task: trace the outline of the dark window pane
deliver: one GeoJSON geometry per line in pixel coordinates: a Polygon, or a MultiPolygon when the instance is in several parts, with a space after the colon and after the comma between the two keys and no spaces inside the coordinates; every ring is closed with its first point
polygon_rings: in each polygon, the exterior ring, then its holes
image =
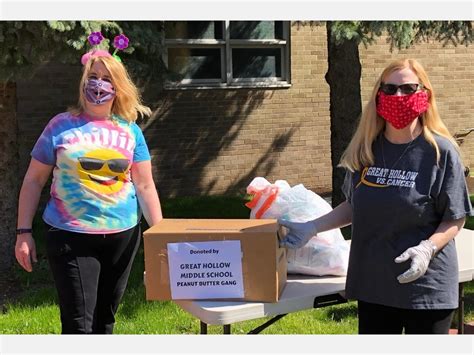
{"type": "Polygon", "coordinates": [[[256,78],[277,77],[281,77],[281,50],[276,48],[268,49],[248,49],[234,48],[232,51],[232,60],[233,78],[256,78]]]}
{"type": "Polygon", "coordinates": [[[283,21],[230,21],[230,39],[283,39],[283,21]]]}
{"type": "Polygon", "coordinates": [[[179,48],[168,48],[168,69],[179,75],[184,79],[221,79],[221,54],[220,49],[201,49],[179,48]]]}
{"type": "Polygon", "coordinates": [[[165,21],[165,35],[166,39],[223,39],[223,21],[165,21]]]}

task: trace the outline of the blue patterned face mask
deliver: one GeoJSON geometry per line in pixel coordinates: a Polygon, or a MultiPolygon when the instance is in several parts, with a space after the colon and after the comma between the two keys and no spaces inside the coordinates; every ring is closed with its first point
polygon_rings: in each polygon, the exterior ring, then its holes
{"type": "Polygon", "coordinates": [[[84,87],[84,93],[87,100],[89,102],[96,105],[99,105],[114,99],[116,94],[115,90],[113,86],[110,82],[99,79],[91,78],[86,80],[84,87]]]}

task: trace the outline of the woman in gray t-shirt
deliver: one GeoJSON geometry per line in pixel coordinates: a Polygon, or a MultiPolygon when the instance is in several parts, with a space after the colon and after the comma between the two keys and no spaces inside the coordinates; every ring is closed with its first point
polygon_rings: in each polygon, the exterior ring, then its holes
{"type": "Polygon", "coordinates": [[[415,59],[393,61],[382,73],[362,114],[358,128],[342,157],[340,164],[347,172],[343,190],[347,199],[324,217],[305,223],[280,222],[291,230],[281,244],[290,248],[298,248],[319,232],[352,224],[352,238],[346,286],[346,298],[358,300],[359,334],[406,334],[448,333],[454,311],[458,305],[458,267],[454,239],[464,224],[466,215],[473,215],[465,180],[458,146],[439,116],[434,92],[425,70],[415,59]]]}

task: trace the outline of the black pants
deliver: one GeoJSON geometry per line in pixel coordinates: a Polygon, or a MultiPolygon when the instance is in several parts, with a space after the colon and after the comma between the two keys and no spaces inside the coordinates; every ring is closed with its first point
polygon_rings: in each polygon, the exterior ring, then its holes
{"type": "Polygon", "coordinates": [[[358,301],[359,334],[402,334],[403,330],[405,334],[448,334],[455,309],[431,310],[402,309],[358,301]]]}
{"type": "Polygon", "coordinates": [[[115,321],[115,315],[127,284],[132,264],[140,243],[140,228],[138,226],[126,231],[112,234],[85,234],[66,231],[50,227],[47,233],[46,240],[47,256],[53,275],[58,294],[63,334],[112,334],[115,321]]]}

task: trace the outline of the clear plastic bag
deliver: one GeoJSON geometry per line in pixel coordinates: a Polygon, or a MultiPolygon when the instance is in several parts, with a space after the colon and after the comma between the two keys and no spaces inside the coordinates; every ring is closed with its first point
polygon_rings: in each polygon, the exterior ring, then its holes
{"type": "MultiPolygon", "coordinates": [[[[273,185],[262,177],[256,177],[247,188],[247,193],[254,196],[252,200],[246,204],[251,210],[250,218],[255,218],[259,219],[272,218],[280,220],[288,220],[294,222],[305,222],[319,217],[330,212],[332,208],[325,200],[315,193],[307,189],[301,184],[292,187],[284,180],[277,180],[273,185]]],[[[349,254],[349,245],[344,239],[339,229],[319,233],[311,238],[303,248],[287,250],[288,268],[288,273],[298,273],[317,276],[330,275],[346,276],[349,254]]]]}

